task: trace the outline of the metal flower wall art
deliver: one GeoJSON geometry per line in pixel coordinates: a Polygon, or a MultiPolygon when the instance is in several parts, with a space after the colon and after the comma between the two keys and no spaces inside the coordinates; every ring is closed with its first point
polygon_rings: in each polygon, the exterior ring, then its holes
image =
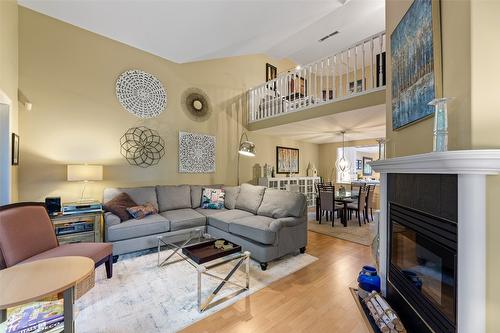
{"type": "Polygon", "coordinates": [[[164,141],[155,130],[150,129],[142,126],[140,127],[134,127],[127,130],[120,140],[121,148],[121,154],[125,157],[129,164],[145,168],[158,164],[165,153],[165,143],[164,141]]]}

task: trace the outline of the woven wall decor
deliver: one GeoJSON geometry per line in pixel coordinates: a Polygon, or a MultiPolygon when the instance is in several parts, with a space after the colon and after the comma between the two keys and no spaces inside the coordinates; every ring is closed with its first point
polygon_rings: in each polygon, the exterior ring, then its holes
{"type": "Polygon", "coordinates": [[[165,143],[164,141],[155,130],[150,129],[142,126],[140,127],[134,127],[127,130],[120,140],[121,148],[121,153],[127,160],[129,164],[139,166],[144,168],[158,164],[165,153],[165,143]]]}
{"type": "Polygon", "coordinates": [[[140,118],[151,118],[159,116],[165,110],[167,99],[166,92],[160,80],[150,74],[140,70],[130,70],[121,74],[116,81],[116,93],[118,100],[123,107],[129,112],[140,118]]]}
{"type": "Polygon", "coordinates": [[[209,99],[205,92],[200,89],[195,88],[191,88],[186,90],[183,94],[182,99],[182,104],[186,113],[193,119],[199,121],[207,119],[210,115],[211,107],[209,99]]]}
{"type": "Polygon", "coordinates": [[[179,132],[179,173],[211,173],[215,172],[216,164],[216,137],[214,136],[194,133],[183,132],[179,132]]]}

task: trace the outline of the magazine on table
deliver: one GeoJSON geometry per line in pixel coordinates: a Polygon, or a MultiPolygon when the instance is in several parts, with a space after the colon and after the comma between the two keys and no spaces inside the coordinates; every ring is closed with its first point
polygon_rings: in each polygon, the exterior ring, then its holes
{"type": "Polygon", "coordinates": [[[62,332],[64,324],[63,307],[63,300],[55,300],[53,301],[34,302],[25,305],[16,307],[9,311],[9,315],[6,324],[6,333],[49,333],[62,332]]]}

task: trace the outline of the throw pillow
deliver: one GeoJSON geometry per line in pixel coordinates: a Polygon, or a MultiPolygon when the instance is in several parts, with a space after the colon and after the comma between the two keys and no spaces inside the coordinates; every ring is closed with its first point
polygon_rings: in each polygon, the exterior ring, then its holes
{"type": "Polygon", "coordinates": [[[249,184],[245,183],[240,186],[240,191],[237,198],[235,206],[236,209],[247,211],[253,214],[257,214],[257,211],[261,203],[266,187],[262,186],[256,186],[249,184]]]}
{"type": "Polygon", "coordinates": [[[130,216],[126,208],[137,206],[137,203],[132,200],[130,196],[126,193],[120,193],[112,199],[104,204],[104,209],[110,212],[119,217],[122,222],[130,219],[130,216]]]}
{"type": "Polygon", "coordinates": [[[224,201],[225,193],[223,189],[204,188],[203,190],[201,208],[206,209],[223,209],[224,207],[224,201]]]}
{"type": "Polygon", "coordinates": [[[140,205],[128,208],[127,209],[127,210],[132,217],[136,219],[141,219],[149,215],[156,214],[158,213],[158,211],[154,206],[153,204],[148,202],[149,203],[143,204],[145,205],[140,205]]]}

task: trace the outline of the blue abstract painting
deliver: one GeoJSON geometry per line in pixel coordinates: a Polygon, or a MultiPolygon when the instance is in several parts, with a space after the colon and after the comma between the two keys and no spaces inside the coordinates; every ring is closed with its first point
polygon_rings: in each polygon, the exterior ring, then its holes
{"type": "Polygon", "coordinates": [[[432,114],[435,110],[427,104],[436,97],[435,90],[436,80],[433,29],[432,0],[415,0],[392,34],[391,39],[392,91],[392,121],[393,129],[400,128],[432,114]]]}

